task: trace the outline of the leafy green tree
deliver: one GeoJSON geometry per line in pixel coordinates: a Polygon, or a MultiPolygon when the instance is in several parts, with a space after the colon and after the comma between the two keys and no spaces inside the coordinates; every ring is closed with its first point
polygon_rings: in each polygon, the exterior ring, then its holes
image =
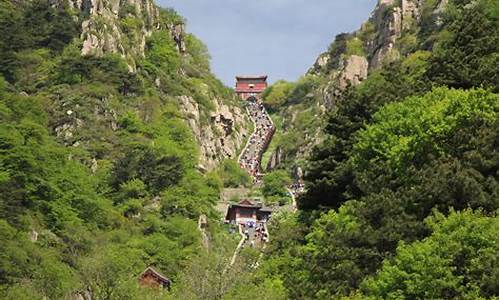
{"type": "Polygon", "coordinates": [[[251,182],[251,178],[247,172],[239,166],[237,162],[233,160],[224,160],[217,171],[218,175],[222,181],[224,187],[232,187],[234,188],[242,186],[248,186],[251,182]]]}
{"type": "Polygon", "coordinates": [[[175,155],[164,155],[160,151],[144,145],[136,145],[128,149],[126,155],[116,162],[113,171],[114,177],[111,184],[118,189],[121,184],[133,179],[139,179],[143,182],[147,183],[148,191],[152,193],[157,193],[179,182],[184,174],[184,170],[181,158],[175,155]]]}
{"type": "Polygon", "coordinates": [[[294,87],[294,84],[282,80],[278,81],[264,91],[263,96],[263,102],[271,111],[275,110],[281,106],[286,103],[291,92],[294,87]]]}
{"type": "MultiPolygon", "coordinates": [[[[401,172],[411,164],[418,166],[427,160],[429,156],[436,156],[445,155],[451,151],[456,151],[455,147],[449,147],[449,138],[455,131],[464,126],[481,123],[492,127],[496,126],[498,106],[496,95],[480,90],[465,91],[442,89],[436,89],[422,97],[411,97],[401,103],[389,104],[374,115],[374,124],[358,132],[358,140],[354,148],[353,160],[355,165],[361,168],[368,168],[369,164],[381,160],[386,162],[396,172],[401,172]]],[[[471,125],[470,130],[475,130],[471,125]]]]}
{"type": "Polygon", "coordinates": [[[498,288],[498,218],[484,216],[479,212],[468,210],[461,212],[452,211],[448,218],[438,212],[428,218],[426,222],[433,232],[431,236],[423,240],[409,244],[401,243],[398,247],[396,256],[392,259],[385,261],[382,270],[374,277],[366,280],[363,284],[363,290],[370,299],[432,299],[436,298],[451,299],[492,299],[497,296],[498,288]]]}
{"type": "Polygon", "coordinates": [[[266,199],[266,203],[273,204],[278,203],[281,205],[285,204],[290,201],[290,196],[287,190],[287,186],[291,184],[292,180],[290,176],[286,171],[282,170],[278,170],[272,172],[265,175],[263,179],[263,183],[262,192],[266,199]]]}
{"type": "Polygon", "coordinates": [[[37,1],[17,3],[10,1],[3,1],[0,7],[0,34],[3,38],[0,42],[0,72],[7,80],[12,82],[16,79],[14,75],[16,68],[23,63],[16,58],[16,53],[25,50],[31,51],[42,48],[49,49],[57,53],[61,51],[75,37],[79,35],[78,24],[70,13],[66,4],[52,5],[48,0],[37,0],[37,1]]]}
{"type": "Polygon", "coordinates": [[[432,81],[439,85],[445,85],[456,88],[464,88],[481,87],[498,92],[498,26],[498,0],[483,0],[474,2],[457,0],[451,1],[446,10],[445,17],[445,29],[441,33],[435,46],[428,75],[432,81]]]}
{"type": "Polygon", "coordinates": [[[162,213],[166,216],[173,214],[179,214],[193,219],[198,218],[201,214],[212,215],[214,214],[212,208],[219,198],[219,190],[215,187],[208,184],[207,180],[197,173],[192,171],[185,176],[179,184],[168,189],[162,194],[162,213]]]}

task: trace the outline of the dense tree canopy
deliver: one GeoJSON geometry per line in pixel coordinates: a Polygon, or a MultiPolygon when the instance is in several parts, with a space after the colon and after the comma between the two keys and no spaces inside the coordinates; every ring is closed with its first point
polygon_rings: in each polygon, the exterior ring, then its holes
{"type": "MultiPolygon", "coordinates": [[[[450,1],[438,23],[434,13],[438,1],[423,1],[421,26],[405,32],[395,45],[402,57],[372,72],[358,85],[349,87],[337,98],[328,115],[324,139],[316,146],[305,163],[306,193],[297,199],[301,212],[295,216],[278,217],[273,223],[271,250],[264,265],[269,276],[281,279],[291,299],[496,299],[498,286],[498,94],[498,1],[450,1]]],[[[354,35],[345,34],[337,37],[328,54],[331,59],[318,73],[322,77],[331,69],[341,67],[343,55],[348,52],[360,54],[354,35]]],[[[369,21],[355,36],[362,39],[373,33],[369,21]]],[[[302,98],[303,103],[311,103],[310,99],[302,98]]],[[[282,111],[293,111],[288,105],[282,111]]],[[[295,124],[286,124],[293,129],[295,124]]]]}
{"type": "Polygon", "coordinates": [[[434,299],[438,298],[485,299],[492,299],[497,295],[498,289],[498,218],[486,217],[479,212],[474,212],[467,210],[459,213],[452,211],[448,218],[438,212],[427,219],[426,224],[432,229],[432,233],[427,239],[409,244],[401,243],[398,247],[394,258],[385,262],[380,272],[373,278],[367,279],[362,286],[369,299],[434,299]]]}

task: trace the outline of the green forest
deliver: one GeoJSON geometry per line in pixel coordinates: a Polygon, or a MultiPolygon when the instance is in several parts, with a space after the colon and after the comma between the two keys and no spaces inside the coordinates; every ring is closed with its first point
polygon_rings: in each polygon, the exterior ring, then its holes
{"type": "MultiPolygon", "coordinates": [[[[324,138],[300,164],[305,168],[306,193],[298,199],[299,213],[285,216],[274,228],[274,235],[264,269],[267,275],[280,279],[290,299],[498,299],[498,1],[465,1],[451,0],[444,13],[442,26],[438,30],[422,26],[404,33],[399,43],[401,57],[371,73],[358,85],[347,88],[324,120],[324,138]],[[414,38],[410,51],[405,43],[410,35],[414,38]]],[[[296,83],[279,83],[269,89],[265,100],[272,109],[285,106],[283,111],[294,109],[300,114],[313,100],[299,94],[315,93],[315,89],[306,78],[296,83]]],[[[304,125],[304,121],[297,121],[278,145],[285,149],[297,143],[297,129],[304,125]]],[[[343,39],[337,39],[329,50],[345,53],[351,51],[343,39]]],[[[294,150],[288,152],[286,170],[294,164],[294,150]]],[[[324,81],[331,65],[315,81],[324,81]]],[[[434,1],[424,1],[428,6],[434,1]]]]}
{"type": "MultiPolygon", "coordinates": [[[[261,188],[252,188],[252,178],[232,159],[222,160],[212,171],[199,168],[200,146],[179,103],[179,96],[191,96],[200,110],[200,124],[210,124],[215,99],[244,110],[244,104],[212,74],[207,47],[191,33],[183,35],[183,50],[172,31],[186,21],[172,9],[158,8],[156,28],[144,35],[150,16],[131,5],[119,4],[118,24],[108,24],[104,14],[88,23],[89,11],[75,9],[69,0],[1,0],[0,5],[0,299],[104,299],[376,299],[498,299],[499,280],[498,227],[498,119],[498,0],[449,0],[436,27],[431,11],[437,6],[438,0],[423,0],[420,24],[409,25],[395,45],[399,54],[357,84],[348,86],[323,116],[315,105],[340,62],[332,60],[315,74],[308,73],[296,82],[278,81],[264,92],[264,102],[278,129],[264,158],[278,148],[285,152],[284,163],[264,176],[261,188]],[[222,222],[216,207],[224,188],[249,188],[269,205],[288,205],[292,202],[287,187],[293,183],[292,170],[300,165],[304,170],[305,192],[297,198],[297,211],[274,214],[269,223],[271,240],[261,252],[245,247],[234,265],[228,264],[241,237],[222,222]],[[110,51],[97,55],[82,55],[85,23],[96,27],[95,35],[104,39],[106,29],[119,28],[122,53],[110,51]],[[138,276],[150,265],[172,279],[172,289],[158,290],[139,286],[138,276]],[[323,136],[306,155],[300,146],[317,133],[323,136]],[[199,229],[199,216],[207,217],[208,228],[199,229]],[[144,55],[136,52],[144,37],[144,55]]],[[[365,40],[374,36],[373,24],[366,22],[357,36],[339,35],[326,52],[332,57],[367,56],[365,40]]]]}

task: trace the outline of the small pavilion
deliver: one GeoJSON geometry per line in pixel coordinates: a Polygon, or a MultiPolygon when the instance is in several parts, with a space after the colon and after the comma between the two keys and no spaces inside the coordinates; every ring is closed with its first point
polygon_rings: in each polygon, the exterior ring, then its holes
{"type": "Polygon", "coordinates": [[[267,80],[268,75],[262,75],[260,76],[236,76],[236,84],[235,91],[239,97],[243,100],[247,100],[253,97],[257,99],[261,99],[262,92],[268,87],[267,80]]]}

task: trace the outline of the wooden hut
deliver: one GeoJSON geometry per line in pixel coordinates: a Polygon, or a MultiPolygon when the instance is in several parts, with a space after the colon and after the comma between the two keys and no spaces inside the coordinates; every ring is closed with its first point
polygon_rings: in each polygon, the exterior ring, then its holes
{"type": "Polygon", "coordinates": [[[152,267],[148,267],[142,273],[139,278],[139,282],[141,286],[143,286],[155,288],[164,288],[168,290],[170,290],[171,284],[171,280],[153,268],[152,267]]]}

